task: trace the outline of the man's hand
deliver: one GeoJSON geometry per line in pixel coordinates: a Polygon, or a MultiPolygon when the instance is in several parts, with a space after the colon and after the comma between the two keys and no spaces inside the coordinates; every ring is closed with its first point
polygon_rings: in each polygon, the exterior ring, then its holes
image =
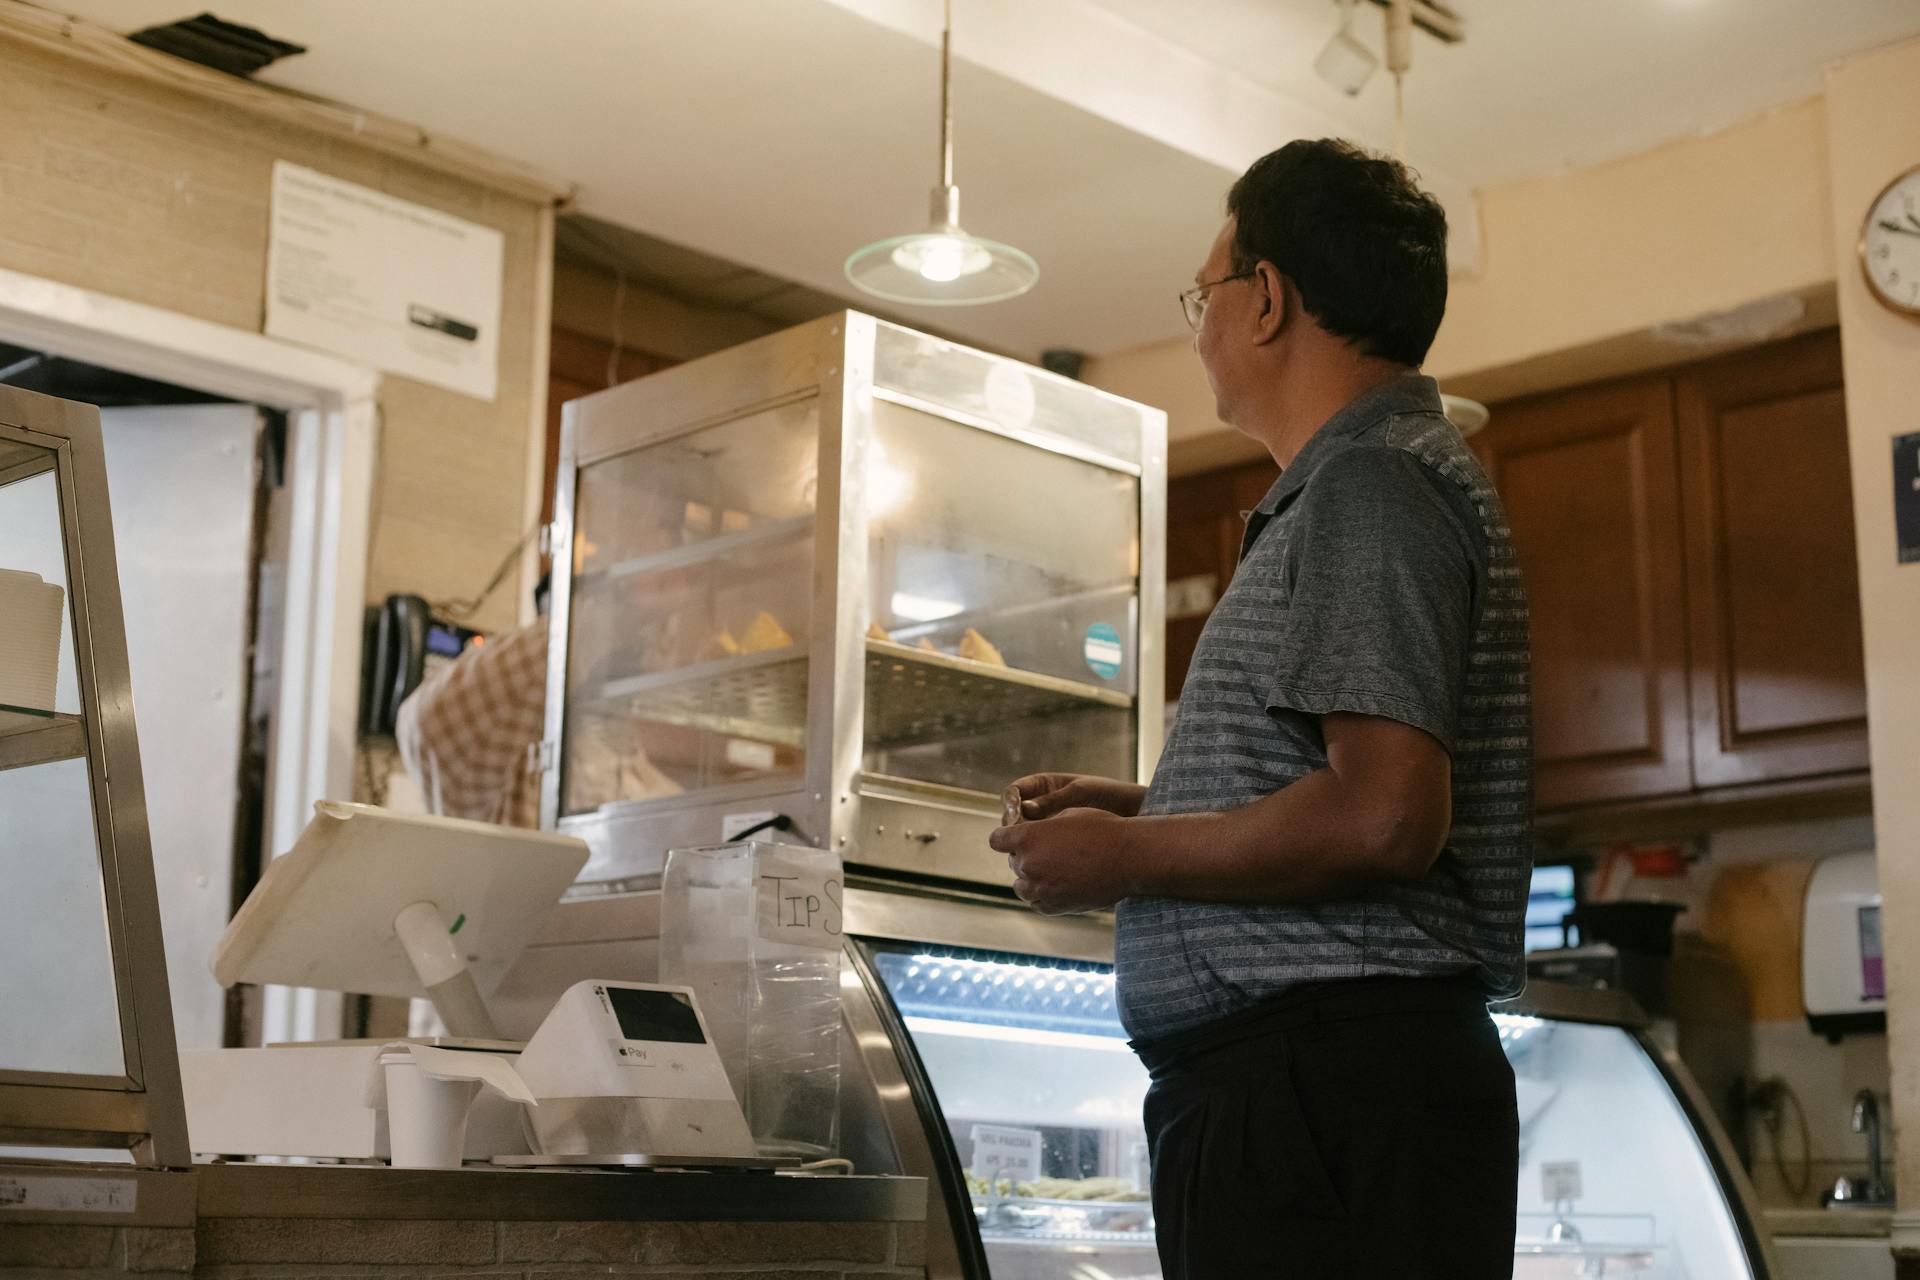
{"type": "Polygon", "coordinates": [[[1122,817],[1138,816],[1146,791],[1145,787],[1102,777],[1064,773],[1040,773],[1024,777],[1011,784],[1011,789],[1017,789],[1022,799],[1021,817],[1034,820],[1049,818],[1070,809],[1081,808],[1095,809],[1122,817]]]}
{"type": "Polygon", "coordinates": [[[1016,875],[1014,889],[1021,899],[1043,914],[1074,913],[1109,908],[1132,892],[1124,851],[1126,819],[1101,809],[1084,807],[1062,810],[1042,821],[1023,822],[995,829],[990,838],[991,847],[1009,855],[1009,864],[1016,875]]]}

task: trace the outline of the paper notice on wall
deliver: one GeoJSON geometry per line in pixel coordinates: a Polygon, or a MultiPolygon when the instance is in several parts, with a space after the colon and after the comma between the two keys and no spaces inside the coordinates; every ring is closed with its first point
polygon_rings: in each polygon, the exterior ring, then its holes
{"type": "Polygon", "coordinates": [[[275,163],[268,257],[266,332],[391,372],[490,401],[497,395],[505,237],[498,231],[283,161],[275,163]]]}
{"type": "Polygon", "coordinates": [[[819,865],[827,859],[803,856],[789,857],[763,852],[755,858],[758,881],[758,934],[764,940],[790,945],[834,949],[841,944],[842,921],[841,916],[842,886],[840,876],[819,865]]]}

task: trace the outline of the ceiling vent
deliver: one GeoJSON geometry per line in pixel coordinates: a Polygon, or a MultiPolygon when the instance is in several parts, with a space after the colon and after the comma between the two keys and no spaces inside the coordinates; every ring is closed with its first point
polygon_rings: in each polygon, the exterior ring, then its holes
{"type": "Polygon", "coordinates": [[[207,12],[199,16],[141,30],[128,36],[132,42],[238,77],[249,77],[276,60],[306,52],[304,47],[265,35],[257,30],[223,20],[207,12]]]}

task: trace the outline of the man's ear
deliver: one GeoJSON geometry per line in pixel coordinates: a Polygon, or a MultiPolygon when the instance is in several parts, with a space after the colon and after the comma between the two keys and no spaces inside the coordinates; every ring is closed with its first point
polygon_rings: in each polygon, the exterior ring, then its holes
{"type": "Polygon", "coordinates": [[[1263,261],[1257,264],[1254,275],[1248,283],[1261,292],[1261,306],[1256,313],[1256,342],[1263,344],[1276,340],[1294,318],[1298,300],[1292,291],[1292,284],[1272,263],[1263,261]]]}

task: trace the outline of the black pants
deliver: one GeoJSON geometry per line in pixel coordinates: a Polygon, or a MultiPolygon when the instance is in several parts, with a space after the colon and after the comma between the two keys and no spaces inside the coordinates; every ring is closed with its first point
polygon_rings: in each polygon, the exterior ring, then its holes
{"type": "Polygon", "coordinates": [[[1171,1042],[1135,1045],[1154,1077],[1144,1109],[1152,1156],[1152,1197],[1164,1280],[1506,1280],[1512,1275],[1517,1185],[1517,1122],[1513,1075],[1481,996],[1465,983],[1437,980],[1371,979],[1312,988],[1171,1042]]]}

